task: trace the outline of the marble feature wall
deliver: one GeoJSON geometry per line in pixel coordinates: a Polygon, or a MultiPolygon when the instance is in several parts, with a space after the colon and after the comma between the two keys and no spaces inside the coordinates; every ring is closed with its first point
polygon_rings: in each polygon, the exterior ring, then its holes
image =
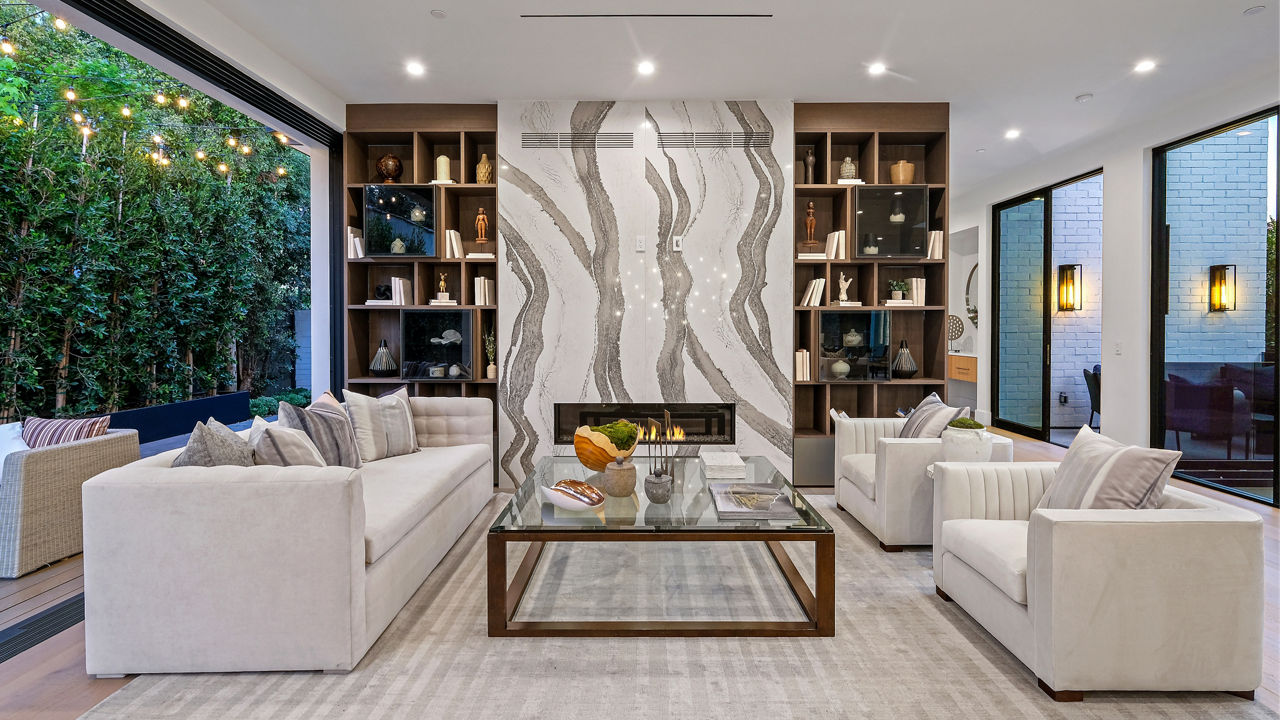
{"type": "Polygon", "coordinates": [[[793,134],[793,108],[791,102],[499,102],[499,339],[502,361],[499,390],[499,461],[504,484],[521,481],[543,455],[572,453],[571,446],[552,446],[552,408],[554,402],[732,402],[736,404],[738,452],[765,456],[790,477],[793,427],[791,378],[793,329],[791,252],[793,195],[788,168],[793,134]],[[757,147],[661,147],[658,133],[772,133],[772,143],[757,147]],[[524,133],[633,133],[632,147],[598,147],[591,143],[560,142],[556,147],[521,147],[524,133]]]}

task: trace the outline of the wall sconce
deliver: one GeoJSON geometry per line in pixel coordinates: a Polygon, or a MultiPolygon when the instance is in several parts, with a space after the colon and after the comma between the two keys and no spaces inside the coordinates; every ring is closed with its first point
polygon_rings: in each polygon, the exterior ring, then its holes
{"type": "Polygon", "coordinates": [[[1232,311],[1236,309],[1236,265],[1214,265],[1209,268],[1209,312],[1232,311]]]}
{"type": "Polygon", "coordinates": [[[1077,264],[1058,265],[1058,311],[1078,311],[1082,309],[1082,265],[1077,264]]]}

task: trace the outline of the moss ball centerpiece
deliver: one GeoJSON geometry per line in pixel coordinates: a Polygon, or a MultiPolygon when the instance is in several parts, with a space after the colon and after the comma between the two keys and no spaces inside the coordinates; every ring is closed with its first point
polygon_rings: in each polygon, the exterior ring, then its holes
{"type": "Polygon", "coordinates": [[[596,472],[602,472],[608,463],[615,461],[619,458],[629,458],[637,447],[638,427],[625,419],[599,426],[581,426],[575,431],[574,446],[577,457],[584,466],[596,472]]]}

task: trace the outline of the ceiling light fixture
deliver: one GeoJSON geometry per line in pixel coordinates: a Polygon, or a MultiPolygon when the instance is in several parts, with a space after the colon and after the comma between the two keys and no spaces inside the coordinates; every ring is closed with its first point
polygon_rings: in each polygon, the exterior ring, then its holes
{"type": "Polygon", "coordinates": [[[1149,59],[1143,59],[1134,66],[1134,72],[1141,73],[1146,73],[1156,69],[1156,61],[1149,59]]]}
{"type": "Polygon", "coordinates": [[[417,61],[411,61],[406,62],[405,68],[408,73],[413,76],[421,76],[425,74],[425,68],[423,64],[417,61]]]}
{"type": "Polygon", "coordinates": [[[986,148],[980,148],[982,147],[975,149],[975,152],[980,153],[984,153],[986,152],[986,148]]]}
{"type": "Polygon", "coordinates": [[[887,71],[886,65],[882,62],[873,62],[868,67],[868,73],[874,76],[883,74],[887,71]]]}
{"type": "Polygon", "coordinates": [[[433,17],[439,19],[445,19],[447,16],[447,12],[442,9],[433,9],[428,13],[433,17]]]}
{"type": "Polygon", "coordinates": [[[1093,99],[1093,93],[1082,93],[1084,94],[1077,95],[1074,99],[1076,102],[1082,104],[1087,103],[1093,99]]]}
{"type": "Polygon", "coordinates": [[[1248,16],[1256,15],[1260,13],[1266,9],[1266,5],[1258,5],[1247,8],[1241,13],[1248,16]]]}
{"type": "Polygon", "coordinates": [[[1021,134],[1020,130],[1015,128],[1011,128],[1005,132],[1004,136],[1006,140],[1011,140],[1019,138],[1021,134]]]}
{"type": "Polygon", "coordinates": [[[649,76],[655,73],[656,68],[653,62],[648,60],[644,60],[639,62],[636,69],[638,74],[645,76],[649,76]]]}

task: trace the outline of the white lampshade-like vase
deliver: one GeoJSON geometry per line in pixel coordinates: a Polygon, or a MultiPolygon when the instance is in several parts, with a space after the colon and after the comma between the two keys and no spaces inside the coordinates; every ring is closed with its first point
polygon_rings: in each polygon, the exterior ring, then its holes
{"type": "Polygon", "coordinates": [[[983,429],[973,429],[948,427],[941,434],[944,462],[986,462],[990,460],[992,449],[992,435],[983,429]]]}

